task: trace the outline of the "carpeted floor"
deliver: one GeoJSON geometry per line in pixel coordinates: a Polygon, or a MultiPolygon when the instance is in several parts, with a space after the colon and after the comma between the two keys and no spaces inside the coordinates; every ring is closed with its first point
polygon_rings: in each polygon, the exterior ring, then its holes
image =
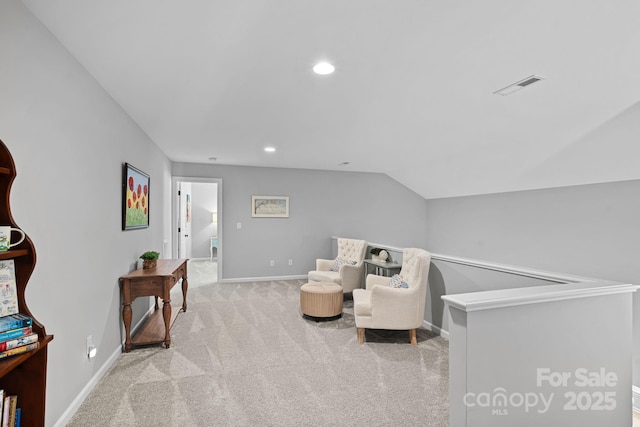
{"type": "MultiPolygon", "coordinates": [[[[171,331],[172,345],[170,349],[155,347],[137,349],[122,355],[76,413],[69,426],[403,426],[446,426],[448,422],[448,342],[424,329],[418,330],[418,347],[410,346],[407,331],[367,331],[365,345],[357,345],[352,300],[345,300],[343,317],[339,320],[319,323],[302,318],[299,309],[299,291],[302,281],[281,281],[223,284],[211,282],[207,266],[189,265],[188,311],[179,315],[171,331]]],[[[181,299],[172,297],[176,307],[181,299]]]]}

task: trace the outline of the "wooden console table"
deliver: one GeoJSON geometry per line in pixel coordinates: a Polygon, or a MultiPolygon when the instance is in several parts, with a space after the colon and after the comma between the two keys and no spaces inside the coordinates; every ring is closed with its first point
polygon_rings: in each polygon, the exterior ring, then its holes
{"type": "Polygon", "coordinates": [[[125,344],[125,352],[129,352],[133,346],[163,343],[169,349],[171,342],[170,327],[180,311],[176,310],[172,315],[170,292],[173,286],[182,278],[182,292],[183,298],[182,311],[187,312],[187,292],[188,288],[187,273],[187,259],[165,259],[157,261],[157,267],[150,269],[139,269],[120,278],[121,286],[121,296],[123,308],[122,315],[126,333],[125,344]],[[131,302],[140,296],[155,296],[155,311],[147,320],[132,340],[130,332],[132,316],[131,302]],[[163,300],[162,318],[159,313],[158,296],[163,300]]]}

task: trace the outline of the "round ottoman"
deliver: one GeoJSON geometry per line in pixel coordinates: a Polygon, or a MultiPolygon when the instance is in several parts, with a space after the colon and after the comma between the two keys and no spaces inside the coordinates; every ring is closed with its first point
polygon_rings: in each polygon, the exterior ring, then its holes
{"type": "Polygon", "coordinates": [[[334,320],[342,317],[343,297],[343,287],[337,284],[328,282],[310,282],[301,286],[300,291],[300,306],[304,317],[317,321],[324,320],[334,320]]]}

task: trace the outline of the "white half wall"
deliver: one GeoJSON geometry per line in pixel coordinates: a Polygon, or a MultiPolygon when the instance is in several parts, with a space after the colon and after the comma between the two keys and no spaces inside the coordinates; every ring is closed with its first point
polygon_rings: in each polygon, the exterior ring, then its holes
{"type": "Polygon", "coordinates": [[[631,351],[631,296],[638,286],[610,283],[594,282],[551,285],[538,287],[459,294],[443,297],[451,309],[449,385],[449,410],[451,427],[518,426],[524,427],[551,426],[630,426],[632,422],[631,351]]]}
{"type": "MultiPolygon", "coordinates": [[[[635,284],[640,284],[640,270],[638,266],[638,245],[640,241],[640,228],[637,223],[640,216],[640,180],[468,197],[427,200],[426,232],[427,248],[434,252],[537,269],[635,284]]],[[[640,385],[640,294],[633,295],[633,384],[640,385]]],[[[447,266],[443,274],[466,276],[470,270],[450,272],[447,266]]],[[[440,293],[451,294],[448,290],[439,289],[440,293]]]]}

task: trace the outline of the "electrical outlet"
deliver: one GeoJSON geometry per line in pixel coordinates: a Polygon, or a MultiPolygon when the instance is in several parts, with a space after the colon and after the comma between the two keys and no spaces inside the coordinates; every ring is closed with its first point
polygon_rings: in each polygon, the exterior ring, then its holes
{"type": "Polygon", "coordinates": [[[293,265],[293,259],[289,259],[288,263],[290,267],[291,266],[293,265]]]}
{"type": "Polygon", "coordinates": [[[237,229],[241,229],[242,227],[242,226],[241,222],[237,222],[237,229]]]}
{"type": "Polygon", "coordinates": [[[97,347],[93,344],[92,339],[92,335],[89,335],[86,340],[86,353],[88,358],[92,358],[96,356],[97,352],[97,347]]]}
{"type": "Polygon", "coordinates": [[[270,260],[269,263],[270,266],[273,267],[275,266],[275,260],[270,260]]]}

